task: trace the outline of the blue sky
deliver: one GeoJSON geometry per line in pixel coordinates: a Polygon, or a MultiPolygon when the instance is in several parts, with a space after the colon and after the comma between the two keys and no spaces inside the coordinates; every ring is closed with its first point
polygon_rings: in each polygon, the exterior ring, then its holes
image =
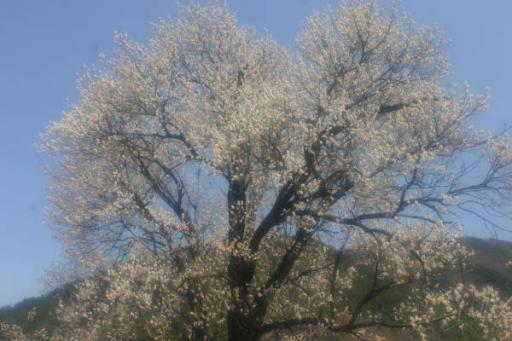
{"type": "MultiPolygon", "coordinates": [[[[96,63],[98,53],[111,51],[113,31],[121,31],[140,41],[150,37],[150,23],[163,16],[176,15],[175,0],[0,0],[0,306],[14,303],[25,297],[39,295],[41,288],[38,280],[43,274],[45,268],[59,257],[59,247],[52,237],[52,232],[44,220],[46,179],[35,146],[39,133],[53,120],[57,120],[70,104],[78,98],[74,80],[84,64],[96,63]]],[[[480,91],[486,86],[490,86],[492,99],[490,113],[478,121],[479,126],[498,130],[507,122],[512,123],[512,98],[509,85],[512,79],[512,24],[509,17],[512,10],[512,2],[500,0],[479,1],[475,0],[409,0],[402,3],[416,20],[422,23],[437,23],[452,44],[449,53],[453,66],[454,80],[469,83],[474,91],[480,91]]],[[[228,4],[238,15],[241,23],[250,25],[261,31],[266,29],[282,43],[292,46],[295,34],[308,14],[333,2],[324,0],[228,0],[228,4]]]]}

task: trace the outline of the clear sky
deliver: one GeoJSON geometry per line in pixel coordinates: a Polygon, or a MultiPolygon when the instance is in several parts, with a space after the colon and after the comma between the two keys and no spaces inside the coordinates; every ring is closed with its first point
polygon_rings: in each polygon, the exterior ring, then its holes
{"type": "MultiPolygon", "coordinates": [[[[43,275],[45,268],[59,257],[59,247],[53,239],[51,230],[44,222],[46,179],[35,146],[38,136],[51,120],[56,120],[77,97],[75,80],[83,65],[95,63],[99,52],[110,53],[112,46],[112,35],[114,31],[126,32],[136,40],[145,40],[151,35],[150,23],[163,16],[176,15],[175,0],[0,0],[0,306],[14,303],[23,298],[40,294],[39,278],[43,275]]],[[[498,130],[507,122],[512,124],[512,97],[510,93],[512,77],[512,23],[510,19],[512,1],[500,0],[404,0],[403,4],[420,23],[437,23],[452,44],[449,53],[453,66],[455,80],[469,83],[474,91],[481,91],[485,85],[490,87],[492,99],[490,113],[478,123],[483,127],[498,130]]],[[[241,23],[251,25],[261,32],[266,29],[282,43],[292,46],[295,34],[309,13],[335,1],[319,0],[227,0],[228,5],[238,14],[241,23]]]]}

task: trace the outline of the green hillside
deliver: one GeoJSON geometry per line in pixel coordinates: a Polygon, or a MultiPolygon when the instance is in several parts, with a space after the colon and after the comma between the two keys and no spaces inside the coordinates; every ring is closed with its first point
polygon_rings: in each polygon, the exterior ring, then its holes
{"type": "MultiPolygon", "coordinates": [[[[512,259],[512,242],[503,241],[490,239],[486,240],[472,237],[464,238],[463,243],[475,252],[472,258],[472,264],[469,270],[463,274],[463,280],[467,283],[471,283],[478,286],[491,285],[500,291],[504,297],[512,297],[512,271],[506,268],[505,264],[512,259]]],[[[65,302],[72,292],[72,285],[67,285],[48,294],[34,298],[28,298],[14,305],[0,308],[0,321],[18,325],[26,332],[31,332],[44,326],[49,332],[57,323],[54,312],[60,298],[65,302]],[[35,307],[36,313],[34,320],[28,321],[27,316],[35,307]]],[[[432,340],[477,340],[471,330],[471,325],[463,335],[458,331],[439,332],[432,336],[432,340]]],[[[407,294],[406,292],[393,291],[373,303],[385,307],[392,304],[393,300],[407,294]]],[[[410,334],[383,332],[388,340],[414,340],[410,334]]],[[[460,274],[454,273],[446,278],[447,283],[460,280],[460,274]]]]}
{"type": "Polygon", "coordinates": [[[477,238],[469,237],[465,239],[465,244],[471,249],[475,251],[475,255],[472,258],[472,265],[466,276],[467,281],[478,286],[485,285],[492,285],[502,293],[506,297],[512,296],[512,273],[511,269],[507,269],[505,265],[508,261],[512,260],[512,242],[490,239],[492,240],[485,240],[477,238]]]}
{"type": "MultiPolygon", "coordinates": [[[[55,290],[47,294],[37,297],[27,298],[16,304],[11,306],[5,306],[0,308],[0,321],[11,324],[15,324],[21,327],[26,332],[30,333],[45,326],[50,331],[57,323],[54,313],[60,299],[66,300],[72,294],[72,286],[71,284],[55,290]],[[30,322],[27,318],[30,312],[34,311],[34,308],[36,313],[34,317],[30,322]]],[[[9,341],[7,340],[2,340],[0,335],[0,341],[9,341]]]]}

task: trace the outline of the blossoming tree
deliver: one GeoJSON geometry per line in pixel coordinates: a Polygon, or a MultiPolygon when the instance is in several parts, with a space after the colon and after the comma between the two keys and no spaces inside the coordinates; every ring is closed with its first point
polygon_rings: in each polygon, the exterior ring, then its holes
{"type": "Polygon", "coordinates": [[[439,286],[447,270],[464,268],[469,252],[459,243],[457,217],[461,213],[477,217],[487,226],[500,229],[512,191],[512,150],[505,135],[478,132],[470,127],[471,118],[485,109],[487,96],[472,96],[466,88],[446,88],[445,76],[450,68],[443,53],[445,44],[434,29],[417,25],[397,8],[380,9],[376,0],[347,2],[328,12],[316,14],[306,22],[293,51],[238,24],[232,13],[223,6],[185,5],[178,20],[157,22],[153,38],[145,46],[118,34],[114,58],[104,58],[102,69],[89,71],[80,82],[81,100],[59,121],[50,126],[41,145],[50,155],[52,217],[67,252],[78,261],[100,270],[98,275],[78,284],[75,301],[59,308],[61,324],[53,339],[202,339],[257,340],[275,337],[295,339],[345,334],[378,338],[383,329],[406,329],[426,338],[430,326],[438,328],[476,324],[479,332],[489,338],[511,338],[512,309],[493,289],[459,284],[444,290],[439,286]],[[375,303],[398,290],[407,294],[384,305],[375,303]]]}

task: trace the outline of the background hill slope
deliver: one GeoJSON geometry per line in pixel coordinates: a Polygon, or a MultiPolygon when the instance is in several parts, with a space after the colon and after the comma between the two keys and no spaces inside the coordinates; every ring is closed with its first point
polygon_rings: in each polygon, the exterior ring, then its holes
{"type": "MultiPolygon", "coordinates": [[[[461,242],[474,252],[471,261],[471,266],[468,271],[463,274],[463,281],[479,286],[490,285],[494,287],[505,297],[512,297],[512,271],[506,267],[506,263],[512,260],[512,242],[492,239],[485,240],[473,237],[466,237],[461,242]]],[[[28,298],[14,305],[0,308],[0,321],[20,326],[24,331],[29,333],[42,327],[50,331],[58,324],[54,313],[60,298],[65,302],[72,294],[73,288],[72,283],[39,297],[28,298]],[[28,314],[35,311],[36,313],[33,319],[27,319],[28,314]]],[[[457,331],[445,333],[437,333],[431,337],[436,340],[471,340],[471,329],[463,334],[457,331]]],[[[387,331],[383,331],[383,336],[390,340],[415,340],[406,333],[394,333],[387,331]]],[[[445,279],[447,283],[460,279],[460,274],[453,273],[445,279]]],[[[393,299],[391,296],[386,299],[393,299]]]]}

